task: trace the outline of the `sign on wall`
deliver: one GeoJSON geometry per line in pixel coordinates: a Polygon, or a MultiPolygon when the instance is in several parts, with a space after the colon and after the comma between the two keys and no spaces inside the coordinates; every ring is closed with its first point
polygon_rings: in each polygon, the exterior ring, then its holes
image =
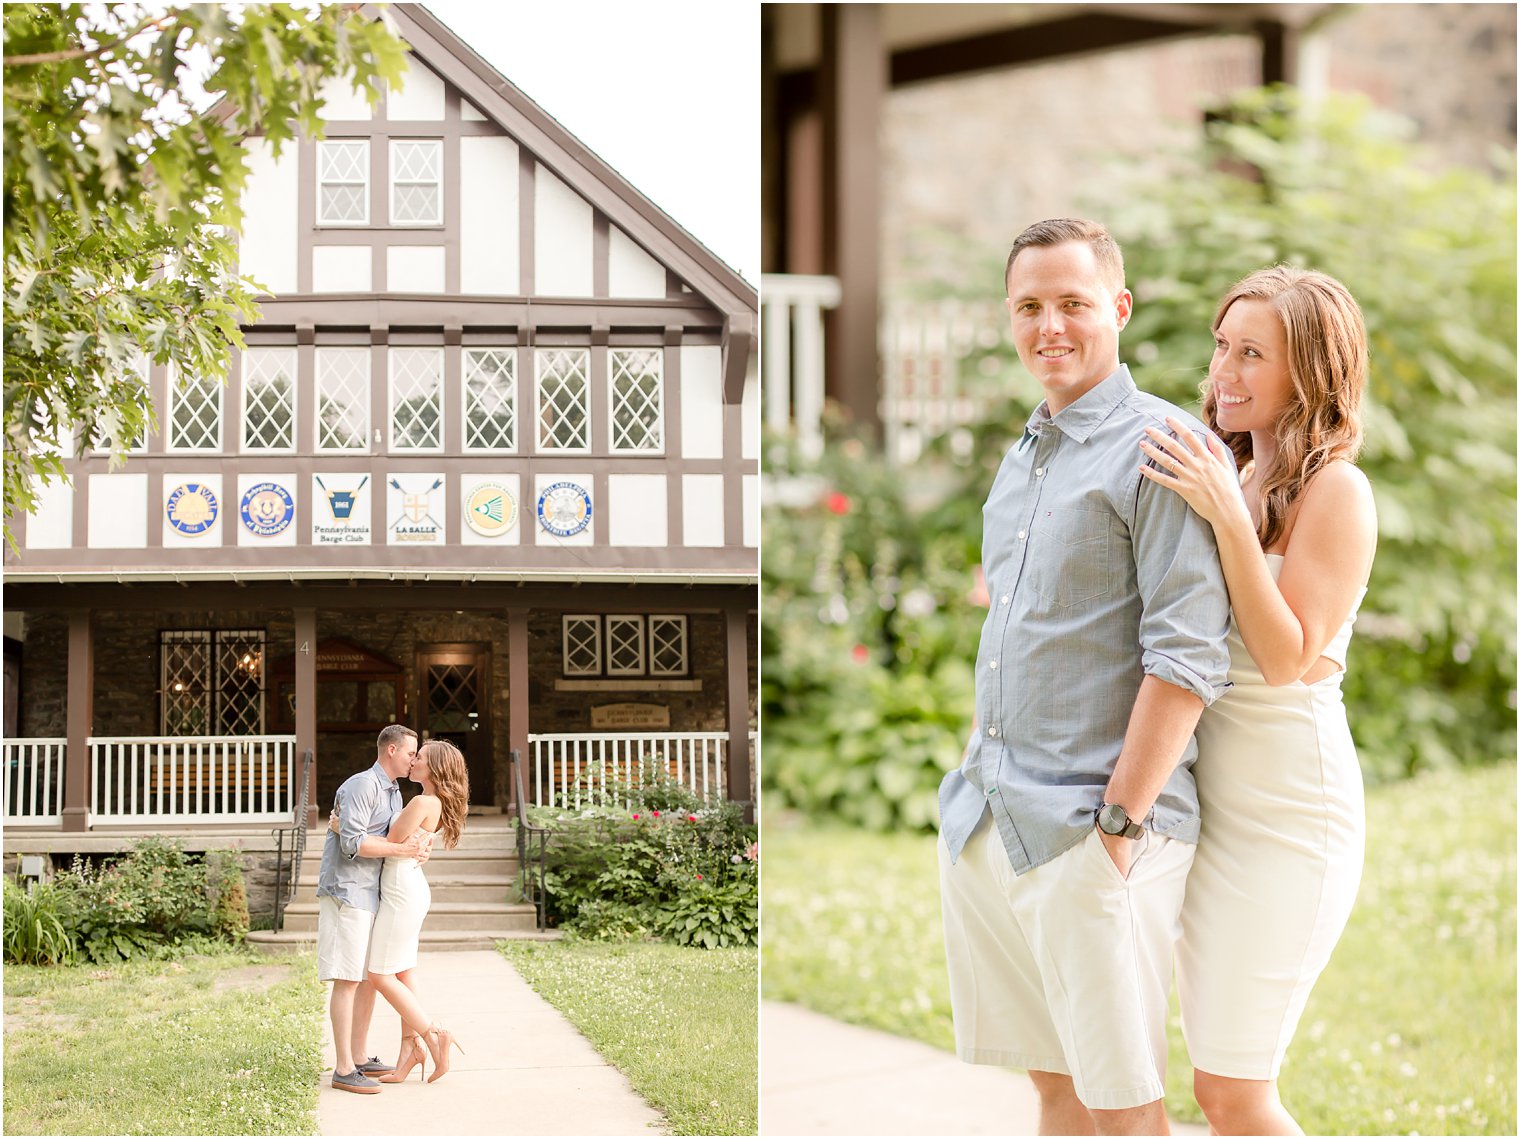
{"type": "Polygon", "coordinates": [[[461,544],[472,545],[493,544],[518,544],[520,540],[520,476],[515,474],[499,476],[469,474],[461,476],[461,508],[464,527],[461,532],[461,544]]]}
{"type": "Polygon", "coordinates": [[[223,508],[221,475],[186,475],[166,474],[164,480],[164,526],[163,543],[165,547],[180,547],[202,545],[220,545],[222,541],[220,524],[223,508]]]}
{"type": "Polygon", "coordinates": [[[313,475],[312,524],[312,544],[317,545],[342,545],[371,544],[371,519],[370,478],[366,473],[339,473],[313,475]]]}
{"type": "Polygon", "coordinates": [[[592,480],[588,474],[536,475],[535,511],[536,515],[535,542],[540,545],[592,545],[593,500],[591,492],[592,480]]]}
{"type": "Polygon", "coordinates": [[[297,531],[294,523],[296,511],[295,475],[239,475],[238,539],[239,545],[294,545],[297,531]]]}
{"type": "Polygon", "coordinates": [[[446,494],[445,476],[441,473],[419,474],[392,474],[387,480],[388,498],[387,518],[390,544],[419,544],[442,545],[445,537],[444,525],[446,494]]]}
{"type": "Polygon", "coordinates": [[[591,712],[591,728],[631,729],[638,728],[670,728],[670,711],[667,705],[632,703],[615,703],[592,707],[591,712]]]}

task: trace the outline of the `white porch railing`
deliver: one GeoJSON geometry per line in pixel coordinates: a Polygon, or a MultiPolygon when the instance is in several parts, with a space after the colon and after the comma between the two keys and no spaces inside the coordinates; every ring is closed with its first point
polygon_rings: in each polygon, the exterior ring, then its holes
{"type": "Polygon", "coordinates": [[[794,431],[804,457],[815,460],[823,450],[821,424],[824,399],[824,367],[823,310],[840,304],[840,284],[835,277],[770,274],[761,276],[763,342],[762,357],[766,427],[779,434],[794,431]]]}
{"type": "Polygon", "coordinates": [[[727,734],[719,732],[654,732],[611,735],[581,734],[530,734],[528,738],[534,779],[536,805],[573,808],[609,802],[626,806],[629,802],[628,791],[659,771],[706,799],[723,799],[726,781],[727,734]]]}
{"type": "Polygon", "coordinates": [[[61,818],[64,763],[67,741],[61,738],[17,738],[4,740],[0,747],[5,769],[3,817],[5,827],[40,826],[59,826],[61,818]]]}
{"type": "Polygon", "coordinates": [[[289,821],[297,798],[295,736],[240,736],[236,737],[152,737],[90,738],[89,744],[93,770],[92,825],[108,824],[289,821]]]}

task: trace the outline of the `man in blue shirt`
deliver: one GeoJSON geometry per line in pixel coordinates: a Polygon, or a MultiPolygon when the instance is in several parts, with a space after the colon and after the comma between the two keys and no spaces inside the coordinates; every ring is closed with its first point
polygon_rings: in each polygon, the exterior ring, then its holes
{"type": "Polygon", "coordinates": [[[393,724],[380,731],[375,764],[345,781],[335,796],[339,828],[326,830],[317,894],[319,905],[318,934],[319,980],[333,982],[330,1009],[336,1059],[331,1085],[336,1089],[365,1094],[379,1093],[381,1085],[368,1074],[394,1070],[373,1057],[356,1066],[354,1056],[363,1056],[376,995],[367,978],[369,936],[378,909],[381,871],[385,857],[416,857],[421,864],[428,856],[427,844],[417,833],[396,844],[386,837],[402,805],[398,779],[408,774],[417,753],[417,734],[410,729],[393,724]]]}
{"type": "Polygon", "coordinates": [[[1041,1134],[1164,1134],[1165,1017],[1184,886],[1199,833],[1198,801],[1190,770],[1196,751],[1192,733],[1203,708],[1228,687],[1228,599],[1211,529],[1178,495],[1139,476],[1143,430],[1174,415],[1203,434],[1203,426],[1174,406],[1138,391],[1118,356],[1118,337],[1133,307],[1118,246],[1096,222],[1061,218],[1032,225],[1014,242],[1005,273],[1014,345],[1046,395],[1001,466],[984,508],[983,564],[990,601],[976,664],[976,724],[963,764],[941,783],[941,882],[958,1055],[970,1062],[1026,1067],[1042,1099],[1041,1134]]]}

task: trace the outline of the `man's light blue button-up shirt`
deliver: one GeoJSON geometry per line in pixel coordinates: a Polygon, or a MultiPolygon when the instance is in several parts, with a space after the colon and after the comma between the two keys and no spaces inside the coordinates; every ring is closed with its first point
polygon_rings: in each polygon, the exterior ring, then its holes
{"type": "Polygon", "coordinates": [[[335,798],[339,814],[339,831],[326,830],[316,896],[330,896],[347,905],[371,912],[378,912],[380,879],[384,858],[360,858],[358,851],[363,838],[371,835],[385,838],[402,806],[398,782],[386,773],[378,760],[371,768],[353,775],[341,785],[335,798]]]}
{"type": "MultiPolygon", "coordinates": [[[[1176,492],[1140,477],[1142,431],[1173,416],[1205,435],[1203,424],[1179,409],[1137,389],[1124,366],[1053,417],[1043,402],[1000,467],[984,509],[983,564],[990,600],[976,663],[976,731],[960,769],[946,775],[940,789],[941,831],[953,860],[989,811],[1016,872],[1023,874],[1082,840],[1091,827],[1119,755],[1141,680],[1148,674],[1197,694],[1207,705],[1227,689],[1229,603],[1212,530],[1176,492]]],[[[1196,843],[1200,830],[1198,800],[1190,768],[1197,754],[1192,739],[1143,825],[1169,837],[1196,843]]]]}

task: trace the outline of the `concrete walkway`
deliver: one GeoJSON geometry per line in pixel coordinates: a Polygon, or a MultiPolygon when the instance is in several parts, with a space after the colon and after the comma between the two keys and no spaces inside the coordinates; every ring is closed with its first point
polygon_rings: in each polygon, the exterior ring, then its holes
{"type": "MultiPolygon", "coordinates": [[[[330,1020],[324,1015],[324,1070],[318,1108],[318,1133],[325,1135],[663,1135],[664,1119],[633,1091],[625,1077],[605,1062],[585,1038],[531,988],[503,957],[494,951],[424,952],[419,955],[418,973],[422,1002],[432,1017],[454,1032],[467,1052],[454,1051],[449,1072],[435,1084],[420,1082],[415,1067],[406,1083],[384,1086],[380,1094],[358,1095],[330,1088],[333,1053],[330,1020]]],[[[370,1052],[392,1062],[396,1056],[401,1022],[384,999],[378,1000],[369,1038],[370,1052]]]]}
{"type": "MultiPolygon", "coordinates": [[[[1038,1098],[1027,1076],[1011,1070],[961,1063],[952,1053],[878,1031],[844,1024],[792,1004],[761,1002],[761,1135],[924,1135],[928,1136],[1035,1135],[1038,1117],[1038,1098]]],[[[1173,1122],[1173,1135],[1206,1135],[1206,1128],[1173,1122]]]]}

